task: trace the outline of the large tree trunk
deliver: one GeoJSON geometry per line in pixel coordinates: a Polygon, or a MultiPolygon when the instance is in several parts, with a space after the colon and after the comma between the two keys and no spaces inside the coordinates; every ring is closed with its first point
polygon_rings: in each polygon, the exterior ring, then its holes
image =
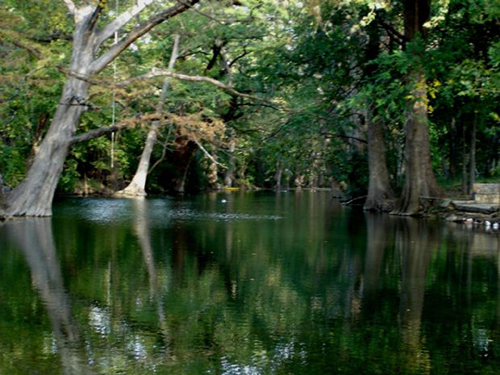
{"type": "MultiPolygon", "coordinates": [[[[383,125],[379,120],[375,119],[376,109],[375,105],[368,105],[366,119],[367,117],[368,128],[367,132],[368,148],[369,183],[367,197],[364,205],[364,209],[370,211],[391,211],[393,208],[394,193],[391,187],[385,152],[386,148],[384,142],[383,125]]],[[[365,74],[369,78],[375,74],[377,67],[373,62],[380,55],[380,31],[376,22],[369,25],[368,31],[369,41],[366,48],[366,59],[365,74]]]]}
{"type": "MultiPolygon", "coordinates": [[[[147,196],[145,188],[152,152],[157,138],[157,134],[161,125],[159,121],[152,122],[152,124],[147,136],[145,144],[136,173],[128,186],[124,189],[115,193],[115,195],[127,197],[140,196],[147,196]]],[[[178,56],[180,37],[179,35],[175,35],[173,48],[168,66],[168,72],[172,72],[178,56]]],[[[162,89],[160,100],[156,109],[156,113],[162,113],[167,93],[170,86],[170,78],[165,78],[162,89]]]]}
{"type": "Polygon", "coordinates": [[[54,193],[71,143],[82,114],[86,108],[85,102],[87,98],[89,83],[88,77],[99,73],[104,69],[131,44],[156,26],[189,9],[200,0],[188,0],[176,3],[169,8],[152,15],[146,22],[141,23],[134,28],[117,43],[107,50],[96,56],[103,43],[151,4],[154,0],[141,0],[100,29],[97,24],[106,2],[101,0],[95,5],[87,2],[80,6],[76,5],[73,0],[63,0],[69,11],[74,16],[75,24],[71,62],[68,71],[68,75],[58,107],[47,134],[42,142],[24,181],[15,188],[6,198],[6,215],[11,216],[50,216],[54,193]]]}
{"type": "Polygon", "coordinates": [[[364,210],[375,211],[391,211],[393,208],[394,194],[390,184],[389,173],[387,167],[382,125],[379,121],[369,118],[368,127],[368,153],[369,175],[369,184],[367,198],[364,205],[364,210]]]}
{"type": "Polygon", "coordinates": [[[414,71],[413,80],[416,85],[412,93],[413,100],[408,109],[407,118],[405,129],[405,154],[406,172],[405,183],[399,204],[398,213],[404,215],[415,215],[425,209],[430,196],[433,198],[441,196],[441,192],[433,173],[431,164],[430,147],[427,112],[427,94],[425,76],[423,70],[414,71]]]}
{"type": "Polygon", "coordinates": [[[71,63],[69,69],[73,74],[67,78],[58,107],[47,134],[41,144],[25,179],[7,197],[7,215],[12,216],[50,216],[52,212],[52,201],[70,144],[81,117],[86,108],[85,103],[89,87],[89,83],[75,76],[85,76],[89,74],[89,68],[94,56],[94,41],[87,36],[88,26],[88,18],[92,17],[90,13],[76,24],[71,63]]]}
{"type": "MultiPolygon", "coordinates": [[[[428,108],[427,89],[425,72],[415,55],[417,61],[408,74],[408,80],[413,86],[406,114],[405,137],[405,157],[406,173],[405,182],[401,198],[396,212],[403,215],[415,215],[425,209],[430,197],[440,197],[441,193],[433,172],[431,164],[428,122],[428,108]]],[[[430,18],[430,0],[405,0],[404,5],[405,29],[405,36],[407,41],[411,42],[419,35],[425,39],[425,30],[423,26],[430,18]]]]}

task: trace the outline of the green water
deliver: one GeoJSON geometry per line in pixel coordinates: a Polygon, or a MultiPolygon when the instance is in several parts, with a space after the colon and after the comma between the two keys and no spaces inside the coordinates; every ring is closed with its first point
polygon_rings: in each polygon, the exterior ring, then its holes
{"type": "Polygon", "coordinates": [[[259,193],[208,194],[191,198],[132,200],[104,199],[69,199],[55,203],[54,218],[13,220],[0,225],[0,375],[63,374],[450,374],[499,374],[500,368],[500,285],[498,256],[500,249],[498,234],[441,222],[368,215],[359,210],[342,207],[326,193],[259,193]]]}

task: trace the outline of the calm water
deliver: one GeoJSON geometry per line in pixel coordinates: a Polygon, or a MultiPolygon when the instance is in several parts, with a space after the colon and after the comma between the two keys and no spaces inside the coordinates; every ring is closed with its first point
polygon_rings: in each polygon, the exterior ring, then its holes
{"type": "Polygon", "coordinates": [[[119,200],[115,199],[68,199],[56,204],[53,219],[15,220],[0,225],[0,375],[63,374],[453,374],[498,374],[500,370],[500,320],[499,235],[446,223],[372,215],[341,206],[326,193],[282,193],[214,194],[182,199],[119,200]]]}

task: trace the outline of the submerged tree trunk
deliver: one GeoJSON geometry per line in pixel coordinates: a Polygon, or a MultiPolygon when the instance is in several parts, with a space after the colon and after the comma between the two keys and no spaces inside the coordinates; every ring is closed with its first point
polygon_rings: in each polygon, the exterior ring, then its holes
{"type": "MultiPolygon", "coordinates": [[[[161,124],[158,120],[152,123],[152,124],[147,136],[144,148],[134,177],[126,188],[115,193],[118,196],[130,197],[137,196],[147,196],[145,189],[152,151],[156,142],[158,132],[161,124]]],[[[168,72],[172,72],[178,56],[180,37],[180,35],[174,35],[174,43],[168,67],[168,72]]],[[[167,93],[170,86],[170,78],[165,78],[162,89],[161,97],[156,109],[156,113],[162,113],[167,93]]]]}

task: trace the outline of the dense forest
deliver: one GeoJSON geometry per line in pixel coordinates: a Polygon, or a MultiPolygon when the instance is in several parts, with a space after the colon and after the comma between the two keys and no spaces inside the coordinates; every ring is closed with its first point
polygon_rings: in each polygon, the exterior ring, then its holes
{"type": "Polygon", "coordinates": [[[408,214],[421,213],[431,199],[453,193],[470,196],[475,180],[500,180],[500,3],[496,0],[182,0],[3,0],[0,6],[0,80],[0,210],[7,216],[49,216],[54,194],[138,196],[190,192],[214,189],[291,188],[331,188],[343,195],[353,197],[366,196],[365,209],[408,214]]]}

